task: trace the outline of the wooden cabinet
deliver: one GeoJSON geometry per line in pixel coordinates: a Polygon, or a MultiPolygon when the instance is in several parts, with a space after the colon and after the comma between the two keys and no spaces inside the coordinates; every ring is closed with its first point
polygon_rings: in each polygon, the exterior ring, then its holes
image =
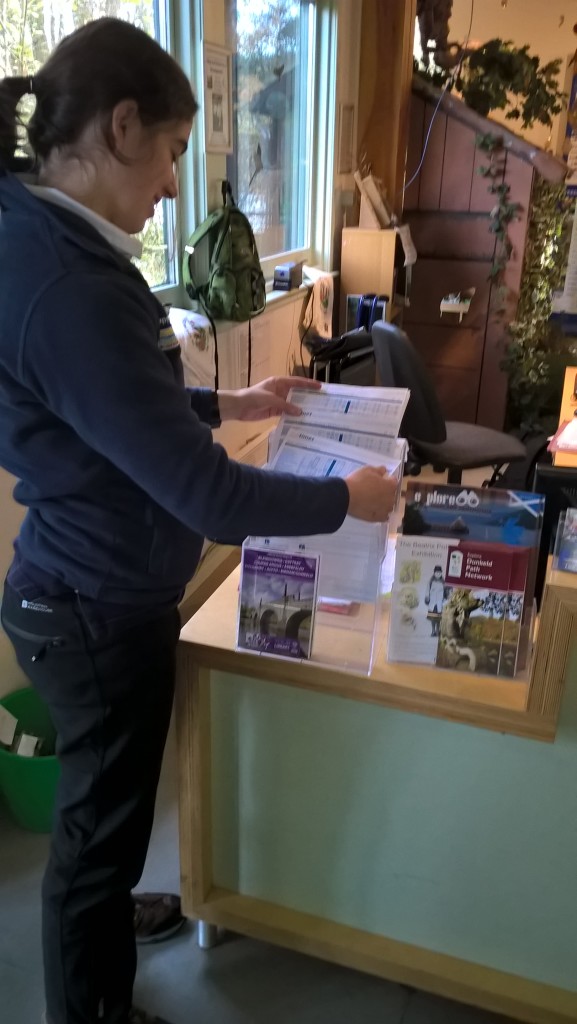
{"type": "MultiPolygon", "coordinates": [[[[346,324],[346,295],[374,293],[378,295],[383,294],[392,299],[394,291],[394,266],[397,235],[393,229],[377,230],[354,228],[344,228],[342,234],[341,265],[341,276],[340,325],[344,332],[346,324]]],[[[387,319],[390,319],[391,303],[387,308],[387,319]]]]}

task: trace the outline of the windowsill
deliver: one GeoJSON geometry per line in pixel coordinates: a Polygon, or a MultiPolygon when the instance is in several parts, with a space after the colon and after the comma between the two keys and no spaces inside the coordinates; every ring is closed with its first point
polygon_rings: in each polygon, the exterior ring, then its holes
{"type": "Polygon", "coordinates": [[[267,309],[271,306],[275,306],[284,302],[292,302],[304,299],[304,294],[310,290],[310,286],[302,284],[301,285],[288,291],[280,290],[276,290],[271,287],[267,288],[266,301],[267,309]]]}

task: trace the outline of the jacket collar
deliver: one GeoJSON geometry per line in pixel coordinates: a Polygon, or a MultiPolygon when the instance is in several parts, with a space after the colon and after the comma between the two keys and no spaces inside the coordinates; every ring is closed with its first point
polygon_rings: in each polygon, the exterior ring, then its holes
{"type": "Polygon", "coordinates": [[[8,171],[0,171],[0,210],[18,209],[34,217],[41,216],[49,222],[54,232],[69,239],[85,249],[124,268],[127,266],[127,257],[121,254],[88,219],[70,208],[41,199],[27,188],[27,184],[33,184],[35,179],[30,176],[18,176],[8,171]]]}

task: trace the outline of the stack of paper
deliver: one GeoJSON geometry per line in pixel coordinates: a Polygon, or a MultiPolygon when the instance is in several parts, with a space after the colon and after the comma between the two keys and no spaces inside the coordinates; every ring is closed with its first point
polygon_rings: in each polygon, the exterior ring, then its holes
{"type": "MultiPolygon", "coordinates": [[[[284,416],[271,437],[268,465],[270,469],[306,476],[345,477],[363,466],[383,466],[397,479],[400,489],[407,442],[397,437],[409,397],[407,389],[373,388],[326,384],[320,392],[294,388],[289,399],[302,409],[302,414],[296,417],[284,416]]],[[[321,555],[319,595],[325,598],[355,602],[373,601],[379,590],[380,567],[386,547],[387,523],[372,524],[348,516],[337,533],[295,538],[265,538],[268,549],[301,551],[321,555]]]]}

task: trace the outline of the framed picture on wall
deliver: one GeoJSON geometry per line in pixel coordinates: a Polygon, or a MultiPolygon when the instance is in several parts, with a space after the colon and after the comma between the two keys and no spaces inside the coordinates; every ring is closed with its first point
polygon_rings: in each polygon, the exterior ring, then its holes
{"type": "Polygon", "coordinates": [[[231,51],[216,45],[204,43],[204,99],[205,145],[207,153],[232,154],[232,76],[231,72],[232,58],[231,51]]]}

